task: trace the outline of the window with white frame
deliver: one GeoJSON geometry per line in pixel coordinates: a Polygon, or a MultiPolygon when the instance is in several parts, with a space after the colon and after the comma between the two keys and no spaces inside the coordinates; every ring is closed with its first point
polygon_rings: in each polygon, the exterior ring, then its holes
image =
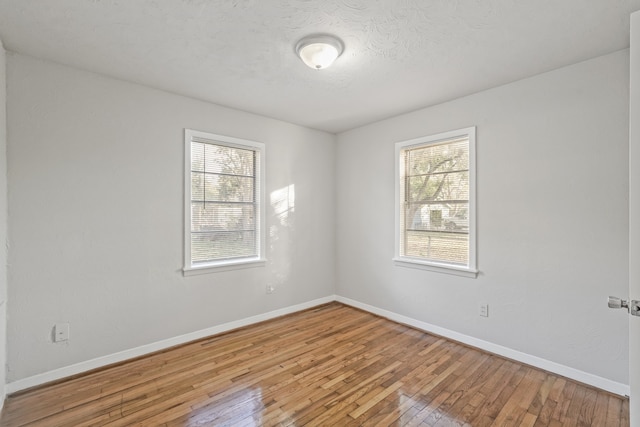
{"type": "Polygon", "coordinates": [[[256,142],[190,130],[185,130],[185,274],[206,272],[225,267],[253,266],[264,262],[263,255],[263,199],[264,177],[263,171],[264,157],[264,144],[256,142]]]}
{"type": "Polygon", "coordinates": [[[396,253],[394,260],[400,265],[473,277],[477,274],[475,247],[475,127],[463,129],[402,142],[396,144],[396,253]]]}

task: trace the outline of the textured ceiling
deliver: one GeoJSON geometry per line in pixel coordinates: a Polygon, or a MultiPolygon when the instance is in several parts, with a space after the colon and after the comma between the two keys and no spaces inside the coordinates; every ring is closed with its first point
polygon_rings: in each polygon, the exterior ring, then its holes
{"type": "Polygon", "coordinates": [[[339,132],[377,120],[438,103],[628,47],[630,12],[640,9],[640,0],[0,0],[0,38],[8,49],[227,106],[331,132],[339,132]],[[335,34],[345,42],[345,51],[331,68],[321,71],[309,70],[294,54],[294,45],[304,35],[320,32],[335,34]]]}

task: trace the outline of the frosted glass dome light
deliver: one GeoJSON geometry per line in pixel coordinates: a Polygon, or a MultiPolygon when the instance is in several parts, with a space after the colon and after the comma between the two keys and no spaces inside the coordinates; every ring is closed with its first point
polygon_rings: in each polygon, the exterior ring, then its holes
{"type": "Polygon", "coordinates": [[[344,47],[342,42],[335,37],[328,35],[312,35],[301,39],[296,45],[296,52],[305,64],[311,68],[318,70],[329,67],[340,55],[343,51],[344,47]]]}

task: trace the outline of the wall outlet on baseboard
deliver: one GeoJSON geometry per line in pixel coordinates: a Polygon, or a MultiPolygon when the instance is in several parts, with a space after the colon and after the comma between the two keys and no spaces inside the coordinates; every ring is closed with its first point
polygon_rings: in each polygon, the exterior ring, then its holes
{"type": "Polygon", "coordinates": [[[480,304],[479,307],[479,315],[482,317],[488,317],[489,315],[488,308],[488,304],[480,304]]]}
{"type": "Polygon", "coordinates": [[[68,341],[70,336],[70,328],[69,323],[59,323],[54,325],[54,342],[59,342],[68,341]]]}

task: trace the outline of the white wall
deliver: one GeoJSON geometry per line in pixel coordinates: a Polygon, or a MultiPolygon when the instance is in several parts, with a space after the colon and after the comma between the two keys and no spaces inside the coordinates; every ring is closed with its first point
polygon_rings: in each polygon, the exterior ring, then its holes
{"type": "Polygon", "coordinates": [[[426,109],[396,117],[338,135],[337,156],[337,294],[385,310],[621,383],[628,384],[628,327],[626,315],[607,309],[607,295],[626,295],[628,272],[628,106],[629,94],[628,51],[621,51],[426,109]],[[394,266],[394,142],[475,125],[477,126],[478,264],[481,274],[475,279],[394,266]],[[478,316],[479,302],[489,303],[489,318],[478,316]]]}
{"type": "Polygon", "coordinates": [[[312,300],[333,295],[335,278],[333,231],[335,136],[16,54],[8,54],[8,69],[9,259],[9,383],[61,367],[312,300]],[[282,196],[282,188],[295,190],[294,206],[286,213],[267,210],[268,237],[267,267],[187,277],[182,276],[183,242],[183,128],[190,128],[266,143],[266,198],[282,196]],[[56,322],[70,322],[72,339],[66,344],[52,344],[51,331],[56,322]],[[266,295],[266,283],[276,284],[276,294],[266,295]]]}
{"type": "Polygon", "coordinates": [[[6,159],[7,145],[6,97],[6,56],[1,40],[0,43],[0,409],[2,406],[5,398],[6,368],[7,343],[6,334],[7,278],[7,253],[6,249],[7,233],[7,163],[6,159]]]}

